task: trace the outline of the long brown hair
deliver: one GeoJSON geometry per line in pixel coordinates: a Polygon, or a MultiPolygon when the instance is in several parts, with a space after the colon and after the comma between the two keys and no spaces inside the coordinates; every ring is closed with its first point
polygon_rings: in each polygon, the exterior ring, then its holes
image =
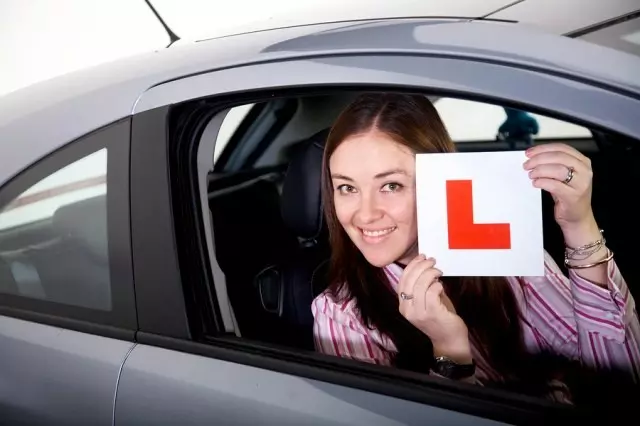
{"type": "MultiPolygon", "coordinates": [[[[377,329],[393,341],[398,351],[394,356],[394,364],[398,367],[420,372],[428,372],[433,358],[433,348],[429,338],[412,325],[399,313],[397,296],[393,291],[383,270],[369,264],[348,236],[336,216],[329,166],[329,160],[338,146],[348,137],[375,129],[386,134],[398,143],[409,148],[415,153],[454,152],[455,146],[433,105],[425,96],[381,93],[362,94],[342,112],[333,126],[327,139],[323,162],[322,187],[323,202],[332,248],[329,277],[329,290],[336,299],[353,298],[363,322],[369,327],[377,329]]],[[[501,277],[451,277],[443,279],[444,289],[467,326],[473,343],[497,372],[508,382],[536,374],[525,359],[528,355],[524,345],[521,316],[514,293],[506,279],[501,277]]]]}

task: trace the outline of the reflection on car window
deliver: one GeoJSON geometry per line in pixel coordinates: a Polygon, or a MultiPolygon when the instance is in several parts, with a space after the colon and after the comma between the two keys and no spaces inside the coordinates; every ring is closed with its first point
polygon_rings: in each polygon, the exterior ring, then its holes
{"type": "MultiPolygon", "coordinates": [[[[487,141],[495,140],[500,126],[504,123],[507,116],[504,108],[500,106],[484,103],[452,98],[440,98],[434,104],[446,126],[452,139],[456,142],[487,141]]],[[[537,121],[539,128],[538,132],[533,139],[591,138],[591,134],[588,129],[574,124],[535,114],[529,114],[537,121]]]]}
{"type": "Polygon", "coordinates": [[[215,164],[229,141],[231,137],[254,104],[249,104],[231,108],[226,116],[220,128],[214,150],[214,164],[215,164]]]}
{"type": "Polygon", "coordinates": [[[111,297],[107,231],[107,149],[102,149],[75,162],[57,171],[28,188],[0,211],[0,292],[101,310],[111,310],[111,297]]]}
{"type": "Polygon", "coordinates": [[[635,19],[623,20],[616,24],[604,26],[595,31],[591,31],[583,35],[578,37],[579,39],[625,52],[638,56],[640,56],[640,18],[636,17],[635,19]]]}
{"type": "Polygon", "coordinates": [[[29,188],[8,205],[0,211],[0,231],[6,229],[35,222],[52,217],[55,211],[62,206],[98,195],[105,195],[106,189],[107,151],[103,149],[63,168],[29,188]]]}

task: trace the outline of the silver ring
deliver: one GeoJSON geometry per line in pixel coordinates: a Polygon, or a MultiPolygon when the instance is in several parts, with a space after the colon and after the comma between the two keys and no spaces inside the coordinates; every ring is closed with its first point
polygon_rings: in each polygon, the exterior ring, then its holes
{"type": "Polygon", "coordinates": [[[567,175],[563,182],[564,183],[568,185],[570,183],[574,176],[574,168],[572,167],[567,167],[568,171],[567,170],[567,175]]]}
{"type": "Polygon", "coordinates": [[[412,295],[407,294],[403,292],[400,293],[400,298],[403,300],[410,300],[414,298],[414,296],[412,295]]]}

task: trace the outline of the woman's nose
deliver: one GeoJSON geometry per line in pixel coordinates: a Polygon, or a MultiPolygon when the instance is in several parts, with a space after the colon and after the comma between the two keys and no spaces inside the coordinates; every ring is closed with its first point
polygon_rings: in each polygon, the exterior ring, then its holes
{"type": "Polygon", "coordinates": [[[357,218],[359,222],[366,224],[374,222],[382,217],[383,213],[377,204],[375,197],[367,196],[361,197],[359,207],[357,213],[357,218]]]}

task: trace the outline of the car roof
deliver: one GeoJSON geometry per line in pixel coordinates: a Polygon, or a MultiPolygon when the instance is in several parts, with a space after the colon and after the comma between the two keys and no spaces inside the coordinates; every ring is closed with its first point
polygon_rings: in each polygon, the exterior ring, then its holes
{"type": "Polygon", "coordinates": [[[390,19],[297,26],[228,36],[181,45],[139,55],[57,77],[14,92],[0,98],[0,140],[9,142],[21,149],[8,149],[6,143],[0,157],[0,185],[27,166],[68,142],[105,125],[135,113],[136,102],[145,91],[160,84],[190,75],[258,62],[292,58],[351,53],[389,52],[474,58],[532,68],[544,69],[554,73],[569,73],[621,90],[640,94],[640,58],[604,47],[508,23],[451,19],[426,19],[390,19]]]}

